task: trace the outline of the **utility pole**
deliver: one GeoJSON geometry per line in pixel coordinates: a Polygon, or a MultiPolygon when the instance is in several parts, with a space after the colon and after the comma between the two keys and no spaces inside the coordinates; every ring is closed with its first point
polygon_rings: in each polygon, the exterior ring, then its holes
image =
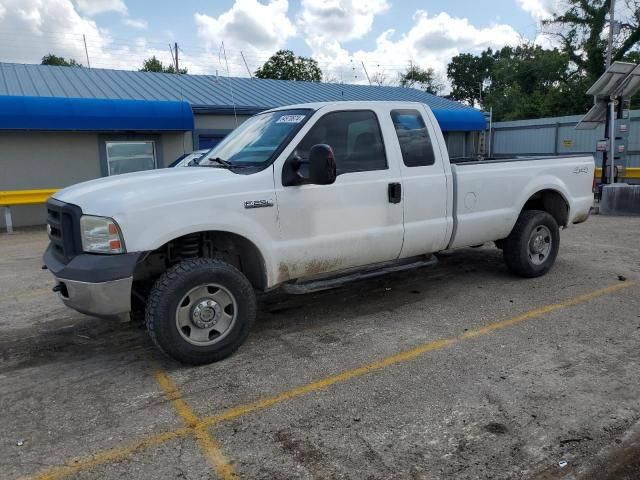
{"type": "Polygon", "coordinates": [[[612,56],[613,40],[615,23],[614,16],[615,4],[615,0],[610,0],[609,21],[608,44],[606,62],[606,69],[611,65],[612,56]]]}
{"type": "Polygon", "coordinates": [[[178,58],[179,54],[178,53],[178,45],[176,41],[174,44],[175,59],[175,63],[176,73],[180,74],[179,69],[179,62],[178,58]]]}
{"type": "MultiPolygon", "coordinates": [[[[609,129],[609,157],[608,159],[610,172],[609,173],[609,184],[614,184],[615,162],[615,110],[616,98],[613,94],[610,99],[609,108],[609,121],[608,125],[609,129]]],[[[610,0],[609,19],[608,45],[607,49],[606,66],[607,69],[611,65],[612,59],[613,40],[615,23],[614,13],[615,9],[615,0],[610,0]]],[[[603,169],[603,176],[604,174],[604,167],[603,169]]]]}
{"type": "Polygon", "coordinates": [[[83,34],[83,39],[85,51],[87,63],[88,68],[91,69],[90,63],[87,46],[85,34],[83,34]]]}
{"type": "Polygon", "coordinates": [[[170,43],[168,44],[171,57],[172,63],[172,65],[175,69],[175,58],[172,45],[170,43]]]}

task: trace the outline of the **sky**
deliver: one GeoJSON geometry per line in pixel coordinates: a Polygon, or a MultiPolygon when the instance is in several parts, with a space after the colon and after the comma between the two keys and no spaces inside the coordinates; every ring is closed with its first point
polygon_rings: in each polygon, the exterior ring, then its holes
{"type": "Polygon", "coordinates": [[[314,57],[329,80],[365,84],[367,75],[384,77],[391,82],[409,63],[433,70],[444,79],[447,65],[452,56],[465,52],[477,53],[488,47],[498,48],[527,40],[544,44],[549,41],[540,32],[540,21],[559,7],[560,0],[450,0],[446,2],[439,0],[196,0],[165,1],[121,0],[0,0],[0,62],[38,63],[47,52],[72,58],[87,66],[87,53],[91,68],[139,69],[145,58],[155,55],[165,63],[172,63],[169,44],[178,43],[180,67],[187,67],[190,74],[211,74],[247,76],[258,68],[278,49],[287,48],[300,55],[314,57]]]}

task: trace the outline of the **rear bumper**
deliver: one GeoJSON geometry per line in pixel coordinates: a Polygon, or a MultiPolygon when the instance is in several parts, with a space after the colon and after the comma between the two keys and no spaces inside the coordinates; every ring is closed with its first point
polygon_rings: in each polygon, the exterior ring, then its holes
{"type": "Polygon", "coordinates": [[[60,261],[49,245],[43,257],[44,262],[55,278],[58,295],[65,305],[82,313],[100,317],[118,317],[131,311],[131,291],[135,267],[143,252],[115,255],[105,255],[81,254],[74,257],[66,264],[60,261]]]}

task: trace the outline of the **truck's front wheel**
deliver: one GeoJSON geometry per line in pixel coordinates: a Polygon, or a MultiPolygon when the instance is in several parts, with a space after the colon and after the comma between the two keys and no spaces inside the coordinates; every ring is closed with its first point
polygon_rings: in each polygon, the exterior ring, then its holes
{"type": "Polygon", "coordinates": [[[538,210],[525,210],[520,215],[510,235],[504,240],[503,251],[504,259],[510,271],[520,276],[532,278],[543,275],[552,267],[559,249],[560,237],[558,224],[552,215],[546,212],[538,210]]]}
{"type": "Polygon", "coordinates": [[[168,355],[181,362],[192,364],[205,364],[220,360],[230,355],[244,342],[255,319],[256,313],[256,300],[254,290],[245,276],[234,267],[222,261],[203,258],[183,260],[165,272],[156,282],[149,295],[146,314],[146,324],[151,337],[156,345],[168,355]]]}

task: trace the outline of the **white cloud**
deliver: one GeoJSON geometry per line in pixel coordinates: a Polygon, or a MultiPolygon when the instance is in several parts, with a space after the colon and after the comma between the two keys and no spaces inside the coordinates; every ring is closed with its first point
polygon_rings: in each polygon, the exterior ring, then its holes
{"type": "Polygon", "coordinates": [[[123,0],[74,0],[80,13],[92,16],[107,12],[115,12],[125,14],[127,14],[127,8],[123,0]]]}
{"type": "Polygon", "coordinates": [[[128,17],[123,19],[123,23],[128,26],[132,27],[132,28],[144,30],[148,28],[148,23],[146,20],[142,19],[136,19],[128,17]]]}
{"type": "Polygon", "coordinates": [[[398,72],[403,70],[410,61],[423,68],[432,68],[443,78],[446,73],[446,66],[452,57],[460,53],[467,52],[477,53],[489,47],[498,48],[507,45],[517,45],[521,40],[520,36],[511,26],[504,24],[495,24],[484,27],[476,27],[466,18],[453,17],[443,12],[431,17],[425,10],[418,10],[413,17],[413,24],[407,32],[397,36],[395,30],[391,29],[379,34],[374,49],[349,52],[337,40],[308,38],[307,42],[324,71],[330,76],[346,82],[354,81],[363,82],[365,78],[360,63],[365,62],[370,75],[384,71],[389,78],[396,78],[398,72]]]}
{"type": "Polygon", "coordinates": [[[199,37],[204,40],[207,46],[217,49],[222,41],[239,49],[249,49],[253,51],[267,51],[272,52],[284,46],[287,40],[295,34],[295,27],[287,16],[288,0],[270,0],[266,5],[255,0],[235,0],[233,6],[216,18],[200,13],[194,14],[199,37]]]}
{"type": "MultiPolygon", "coordinates": [[[[365,63],[370,75],[383,71],[393,78],[411,62],[424,68],[433,68],[443,76],[449,59],[460,52],[478,52],[487,47],[497,48],[520,41],[519,35],[509,25],[497,24],[478,27],[465,18],[452,17],[446,13],[430,15],[423,11],[417,11],[407,32],[388,30],[379,34],[371,47],[354,51],[347,49],[349,40],[363,38],[373,30],[376,18],[388,10],[387,0],[327,0],[326,5],[317,0],[304,0],[300,14],[296,20],[300,37],[306,42],[325,73],[337,80],[363,82],[365,78],[360,62],[365,63]]],[[[0,43],[0,58],[6,61],[36,63],[47,53],[54,53],[86,64],[83,38],[85,34],[92,68],[139,69],[143,60],[154,55],[167,65],[172,61],[167,44],[175,39],[169,32],[163,32],[163,37],[150,40],[141,37],[133,41],[116,40],[87,13],[80,12],[79,0],[0,0],[0,30],[11,34],[11,42],[0,43]]],[[[244,52],[249,68],[253,71],[278,49],[286,47],[289,39],[296,35],[296,27],[288,14],[288,0],[236,0],[228,10],[215,17],[200,13],[193,15],[200,43],[197,47],[186,45],[180,50],[180,65],[193,74],[214,73],[226,74],[226,63],[219,46],[224,41],[231,75],[248,75],[240,51],[244,52]]],[[[122,22],[134,28],[146,28],[146,22],[123,13],[122,22]]],[[[99,0],[104,9],[105,0],[99,0]]]]}
{"type": "Polygon", "coordinates": [[[523,10],[529,13],[537,22],[550,17],[556,10],[559,4],[559,0],[517,0],[517,2],[523,10]]]}
{"type": "Polygon", "coordinates": [[[308,37],[333,39],[340,41],[344,41],[361,38],[371,31],[375,16],[381,14],[390,7],[386,0],[302,0],[302,9],[299,20],[301,33],[308,37]]]}
{"type": "Polygon", "coordinates": [[[556,14],[566,9],[568,4],[563,0],[517,0],[517,2],[523,10],[530,14],[532,18],[536,23],[538,32],[533,42],[545,48],[555,48],[561,46],[559,38],[552,34],[556,27],[545,26],[541,23],[547,19],[551,18],[553,14],[556,14]]]}
{"type": "MultiPolygon", "coordinates": [[[[125,45],[114,42],[108,30],[100,28],[94,20],[80,14],[71,0],[0,0],[0,30],[11,37],[11,41],[0,42],[0,57],[3,61],[19,63],[40,63],[42,57],[50,53],[70,59],[74,59],[83,65],[87,65],[83,39],[83,34],[86,38],[91,65],[95,68],[138,69],[142,64],[143,60],[154,55],[166,64],[172,63],[168,48],[157,48],[148,44],[145,39],[140,38],[125,45]]],[[[181,60],[188,66],[189,61],[198,62],[195,57],[183,56],[181,60]]],[[[193,73],[199,73],[199,69],[195,67],[188,70],[193,73]]]]}
{"type": "Polygon", "coordinates": [[[231,8],[215,18],[199,12],[194,15],[198,36],[202,41],[207,52],[200,56],[200,61],[195,65],[208,65],[208,73],[215,71],[226,73],[226,63],[221,51],[221,45],[224,41],[230,75],[247,76],[247,71],[241,56],[242,51],[252,71],[263,64],[265,60],[277,50],[285,47],[287,40],[296,33],[295,27],[288,16],[288,0],[270,0],[265,4],[255,0],[236,0],[231,8]]]}
{"type": "Polygon", "coordinates": [[[4,61],[23,62],[39,62],[43,56],[49,53],[72,58],[84,63],[85,54],[82,35],[85,34],[92,42],[94,51],[102,51],[110,41],[107,33],[101,30],[93,20],[83,17],[75,10],[74,6],[70,0],[0,0],[0,10],[6,12],[0,18],[0,30],[11,35],[12,41],[0,42],[0,56],[4,61]]]}

